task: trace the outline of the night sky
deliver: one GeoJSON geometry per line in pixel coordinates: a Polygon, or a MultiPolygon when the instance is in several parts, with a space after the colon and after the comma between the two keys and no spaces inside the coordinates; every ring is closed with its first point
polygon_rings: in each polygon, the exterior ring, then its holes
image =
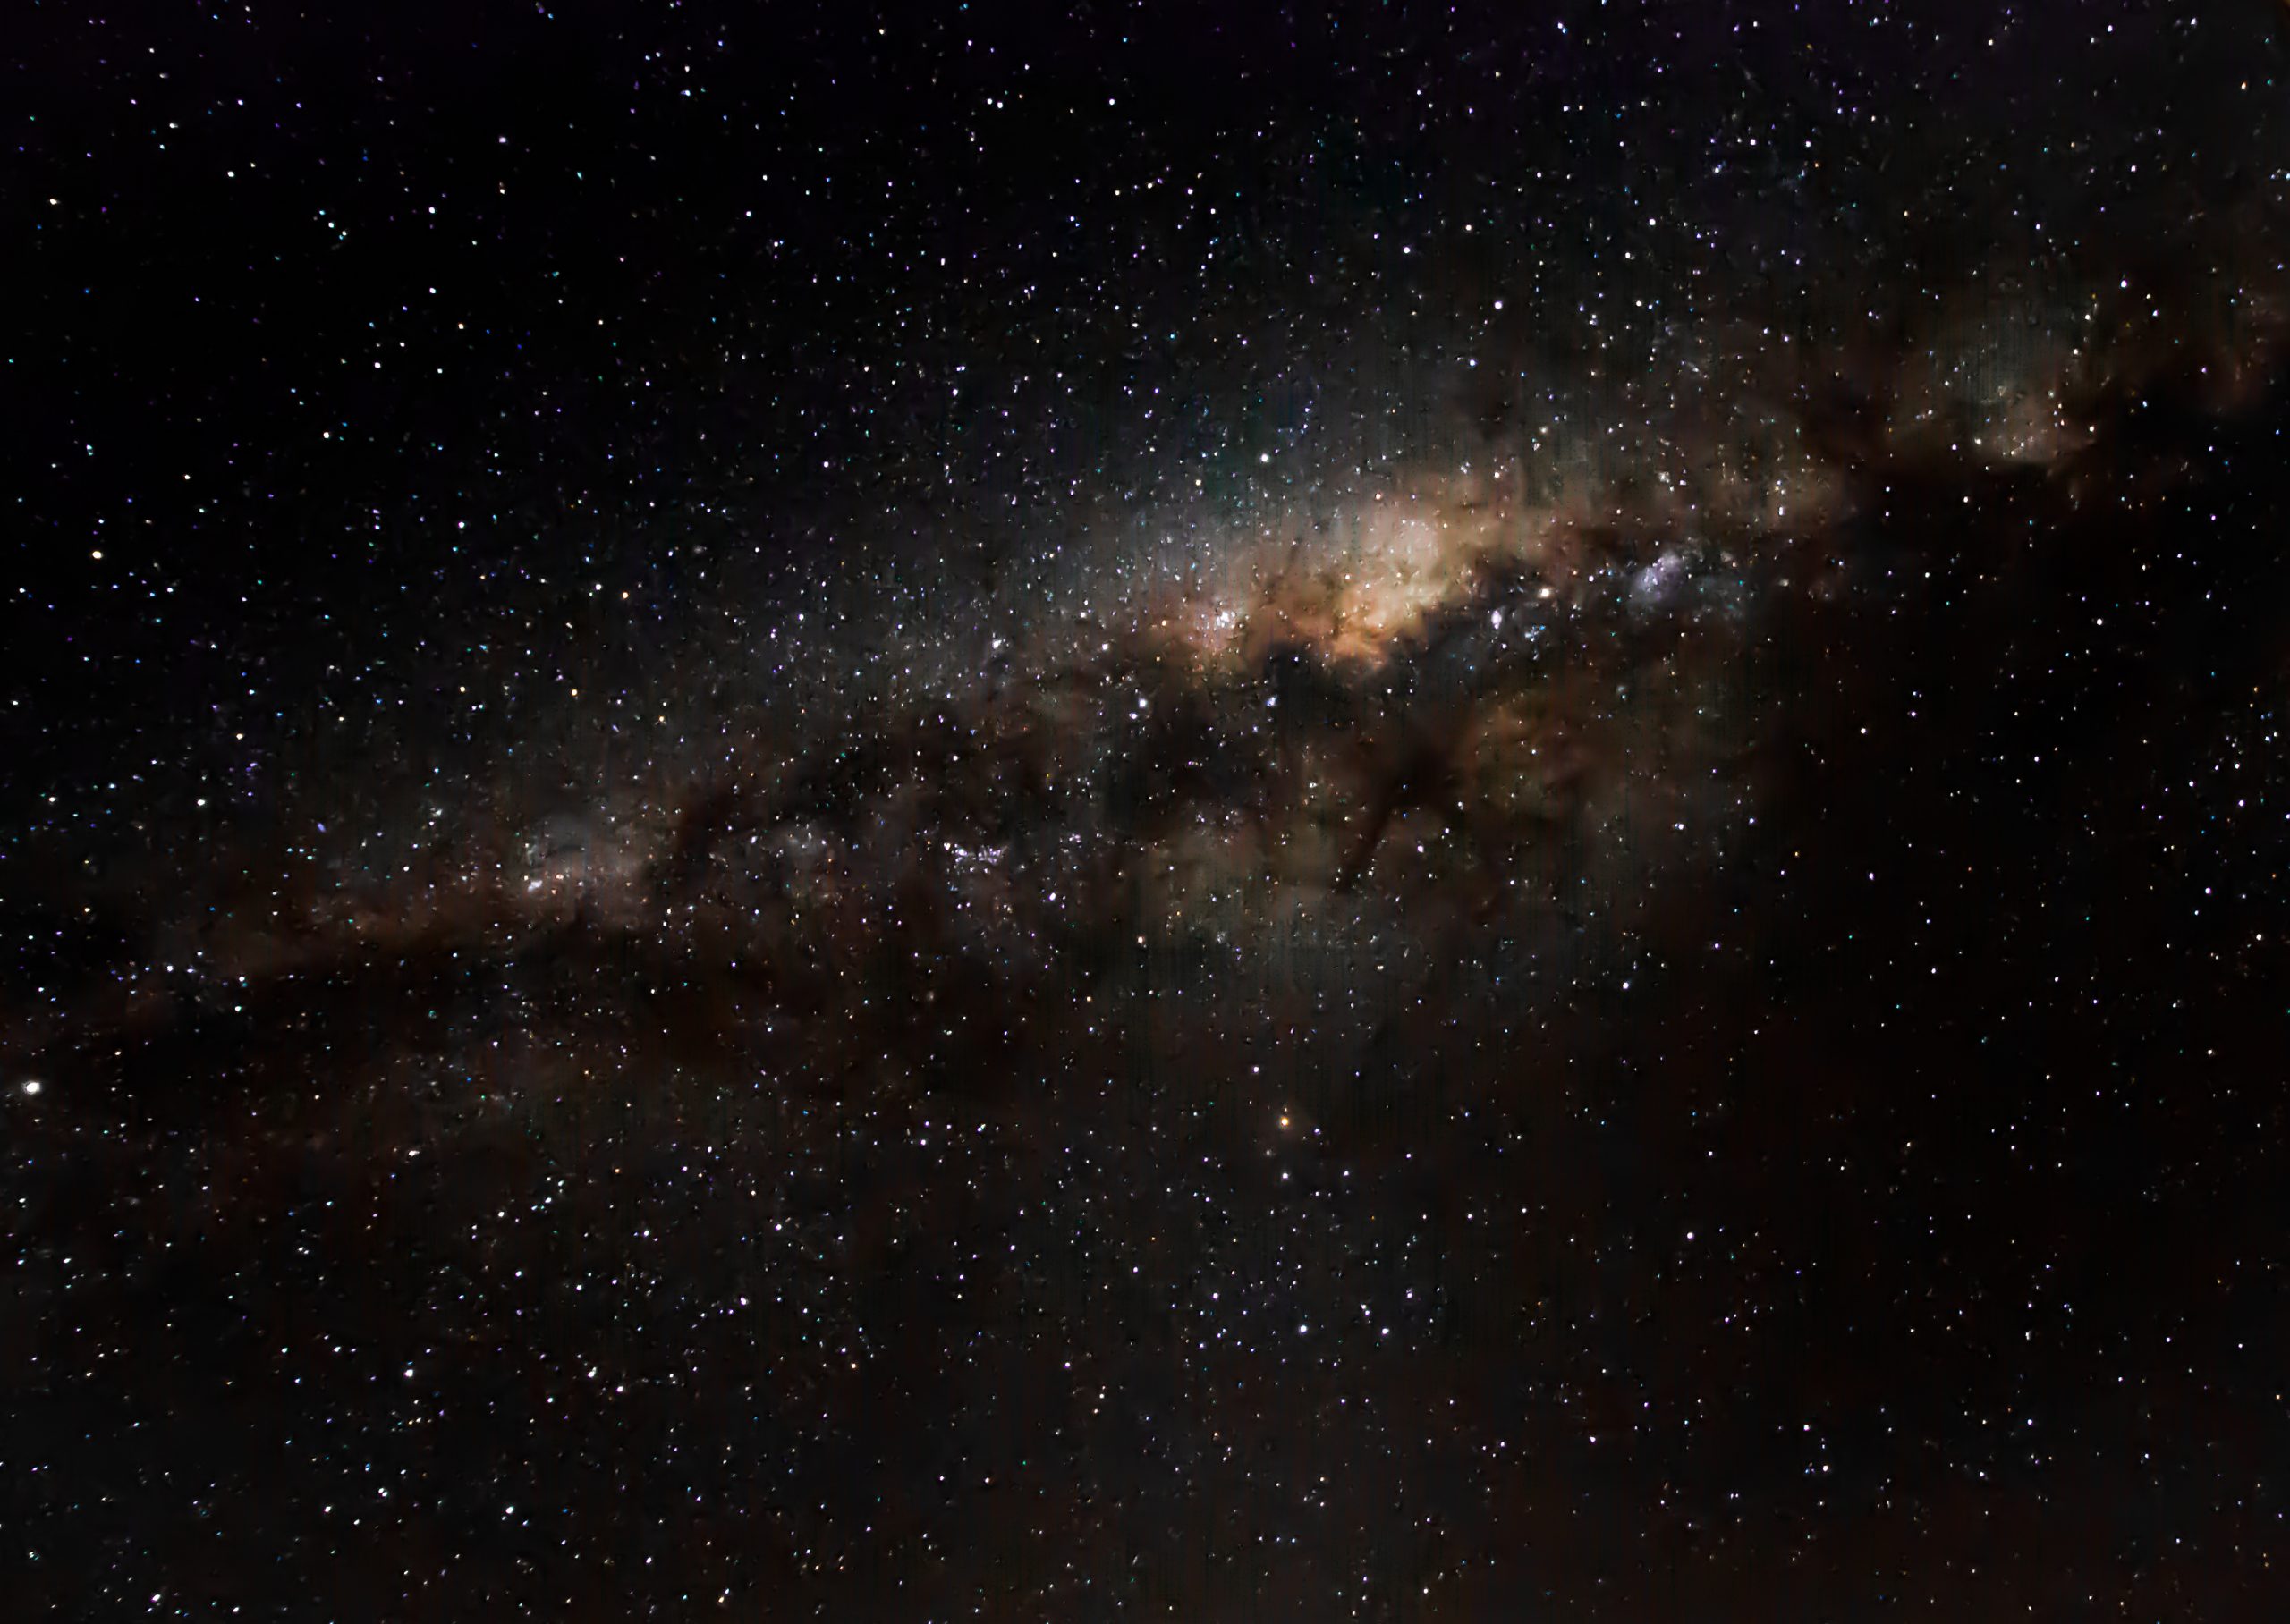
{"type": "Polygon", "coordinates": [[[241,4],[21,0],[0,28],[0,1564],[10,1617],[479,1620],[2267,1620],[2290,1606],[2290,5],[2117,0],[1516,0],[1512,4],[241,4]]]}

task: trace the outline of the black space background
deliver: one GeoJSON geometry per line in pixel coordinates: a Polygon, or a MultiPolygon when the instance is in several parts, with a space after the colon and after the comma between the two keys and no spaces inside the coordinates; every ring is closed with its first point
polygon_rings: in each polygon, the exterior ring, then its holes
{"type": "MultiPolygon", "coordinates": [[[[264,8],[23,6],[1,28],[7,450],[0,918],[6,925],[0,1561],[27,1616],[225,1618],[2272,1619],[2290,1604],[2285,1076],[2290,1074],[2290,610],[2283,389],[2212,416],[2169,376],[2109,407],[2102,446],[2139,500],[2074,506],[2043,472],[1904,468],[1823,548],[1855,561],[1852,590],[1788,609],[1748,679],[1772,699],[1751,769],[1769,810],[1745,850],[1649,907],[1639,985],[1591,977],[1507,1023],[1387,1026],[1344,1085],[1290,1078],[1323,1134],[1295,1142],[1186,1091],[1224,1062],[1205,1047],[1151,1061],[1150,963],[1107,925],[1095,985],[1125,1015],[946,1054],[885,1015],[940,1089],[862,1113],[845,1083],[806,1081],[845,1125],[828,1143],[785,1129],[791,1108],[628,1082],[529,1137],[474,1129],[387,1167],[325,1107],[329,1076],[370,1078],[438,1010],[485,1042],[503,979],[581,1041],[707,1078],[725,1050],[652,960],[521,948],[480,992],[443,958],[331,966],[117,1040],[72,1013],[140,954],[182,848],[222,838],[229,774],[349,774],[517,733],[522,676],[580,653],[599,684],[640,681],[734,600],[824,561],[867,520],[981,558],[1075,500],[1147,500],[1185,445],[1047,427],[1074,393],[1117,425],[1125,390],[1245,397],[1276,368],[1431,345],[1441,299],[1554,262],[1505,342],[1554,366],[1580,352],[1563,270],[1624,247],[1819,339],[1847,264],[1909,295],[1997,260],[2106,254],[2184,295],[2171,231],[2278,164],[2278,111],[2217,88],[2284,70],[2269,8],[2226,9],[2198,36],[2160,7],[2023,8],[1990,50],[2003,7],[1858,6],[1260,7],[407,5],[323,19],[264,8]],[[1312,1320],[1372,1295],[1402,1347],[1304,1342],[1200,1358],[1188,1331],[1216,1280],[1263,1281],[1261,1315],[1312,1320]],[[1771,207],[1785,173],[1711,178],[1712,130],[1819,142],[1825,170],[1771,207]],[[1004,413],[955,418],[892,361],[976,376],[1004,413]],[[443,697],[477,671],[505,693],[474,740],[443,697]],[[327,736],[327,716],[380,697],[390,731],[327,736]],[[1361,269],[1385,234],[1423,242],[1423,270],[1361,269]],[[641,617],[599,619],[569,583],[635,595],[641,617]],[[954,1134],[954,1163],[885,1124],[954,1134]],[[1205,226],[1183,185],[1238,217],[1205,226]]],[[[1452,385],[1393,359],[1389,389],[1451,410],[1452,385]]]]}

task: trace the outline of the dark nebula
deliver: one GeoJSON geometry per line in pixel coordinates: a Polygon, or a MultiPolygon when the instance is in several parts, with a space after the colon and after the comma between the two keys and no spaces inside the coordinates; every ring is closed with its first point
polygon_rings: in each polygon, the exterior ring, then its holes
{"type": "Polygon", "coordinates": [[[0,856],[0,1545],[26,1617],[1316,1620],[2273,1619],[2290,1607],[2290,147],[2280,4],[1144,6],[1073,4],[267,8],[34,6],[7,40],[1,200],[14,268],[0,856]]]}

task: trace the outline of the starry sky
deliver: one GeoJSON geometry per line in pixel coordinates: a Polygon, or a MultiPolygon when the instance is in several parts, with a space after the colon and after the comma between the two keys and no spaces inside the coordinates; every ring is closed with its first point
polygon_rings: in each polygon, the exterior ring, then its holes
{"type": "Polygon", "coordinates": [[[2261,1619],[2290,1598],[2290,6],[2122,0],[1560,0],[1555,4],[33,4],[0,38],[0,225],[9,240],[0,690],[0,1550],[26,1617],[1294,1620],[2261,1619]]]}

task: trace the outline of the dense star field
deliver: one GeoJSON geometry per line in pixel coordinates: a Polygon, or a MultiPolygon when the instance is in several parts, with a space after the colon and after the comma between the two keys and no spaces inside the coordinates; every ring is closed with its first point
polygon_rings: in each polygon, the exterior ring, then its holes
{"type": "Polygon", "coordinates": [[[29,8],[0,38],[0,207],[12,264],[0,816],[0,1545],[22,1616],[446,1620],[2268,1620],[2290,1611],[2290,6],[2087,3],[1078,4],[349,6],[333,19],[252,4],[29,8]]]}

